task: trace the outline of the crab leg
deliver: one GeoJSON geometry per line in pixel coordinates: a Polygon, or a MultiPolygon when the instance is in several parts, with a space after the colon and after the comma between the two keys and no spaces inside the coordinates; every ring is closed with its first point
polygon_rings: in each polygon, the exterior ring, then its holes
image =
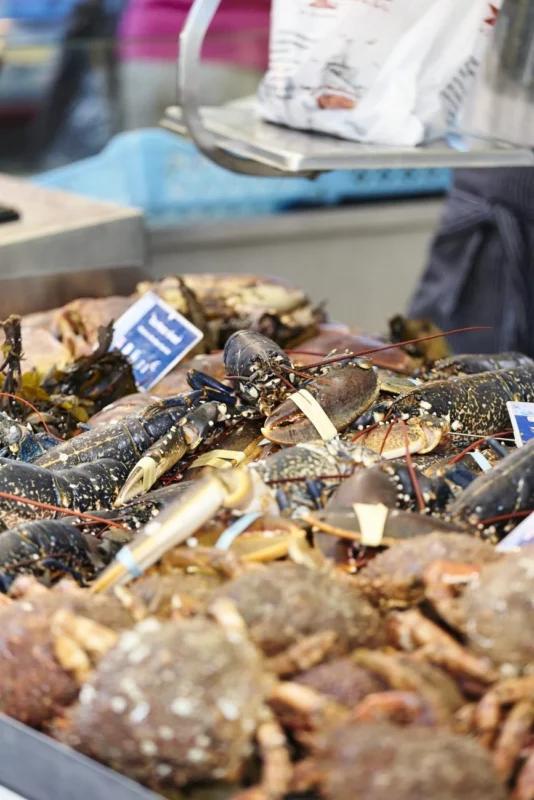
{"type": "Polygon", "coordinates": [[[521,753],[522,749],[528,741],[534,721],[534,703],[529,700],[523,700],[514,705],[504,723],[495,747],[493,762],[496,769],[501,778],[505,781],[511,777],[521,753]]]}
{"type": "Polygon", "coordinates": [[[390,617],[390,629],[398,645],[405,649],[417,649],[418,654],[425,656],[434,663],[454,673],[459,673],[471,677],[488,684],[498,677],[487,660],[478,657],[472,654],[438,626],[423,616],[420,611],[415,609],[404,612],[395,612],[390,617]]]}

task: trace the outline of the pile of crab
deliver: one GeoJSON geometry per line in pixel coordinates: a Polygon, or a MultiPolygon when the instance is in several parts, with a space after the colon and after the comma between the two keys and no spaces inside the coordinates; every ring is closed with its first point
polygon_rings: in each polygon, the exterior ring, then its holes
{"type": "MultiPolygon", "coordinates": [[[[45,375],[26,370],[33,354],[14,318],[5,322],[3,409],[0,422],[0,711],[41,730],[165,795],[210,784],[222,795],[278,799],[312,792],[325,798],[437,798],[534,798],[534,661],[533,616],[534,545],[507,553],[514,528],[534,510],[534,442],[515,448],[507,407],[509,401],[534,402],[534,362],[520,353],[450,356],[442,333],[394,319],[388,337],[361,336],[340,325],[327,325],[302,292],[269,280],[184,276],[151,286],[206,331],[207,352],[193,354],[149,393],[135,393],[129,366],[119,353],[108,352],[110,328],[100,333],[95,351],[74,352],[45,375]],[[200,489],[216,475],[229,485],[235,474],[248,488],[211,507],[200,489]],[[175,529],[174,544],[157,549],[158,526],[175,529]],[[140,541],[145,553],[155,543],[150,561],[135,561],[140,541]],[[102,581],[120,561],[120,581],[102,581]]],[[[54,312],[65,345],[75,317],[71,303],[70,315],[54,312]]],[[[87,307],[78,305],[77,329],[88,343],[87,307]]]]}
{"type": "Polygon", "coordinates": [[[207,550],[176,549],[159,570],[106,595],[94,594],[64,581],[49,590],[28,577],[18,578],[0,611],[0,706],[5,713],[39,729],[165,795],[186,787],[191,792],[208,784],[223,797],[280,798],[305,792],[333,800],[358,796],[379,800],[394,792],[399,798],[532,798],[534,794],[534,690],[531,587],[534,573],[534,548],[500,557],[490,544],[461,533],[437,533],[414,537],[377,556],[355,576],[344,574],[306,547],[296,548],[293,559],[261,564],[207,550]]]}

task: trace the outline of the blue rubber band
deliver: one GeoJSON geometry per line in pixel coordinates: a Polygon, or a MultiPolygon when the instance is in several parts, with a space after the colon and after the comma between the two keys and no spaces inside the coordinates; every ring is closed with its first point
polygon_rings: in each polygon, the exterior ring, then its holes
{"type": "Polygon", "coordinates": [[[122,564],[133,577],[137,578],[141,576],[143,572],[129,547],[126,546],[122,548],[116,556],[116,560],[122,564]]]}

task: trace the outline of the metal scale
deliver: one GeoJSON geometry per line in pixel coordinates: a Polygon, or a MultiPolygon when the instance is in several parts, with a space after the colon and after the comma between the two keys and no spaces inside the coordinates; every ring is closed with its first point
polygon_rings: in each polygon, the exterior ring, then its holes
{"type": "Polygon", "coordinates": [[[181,35],[178,62],[178,82],[182,105],[168,108],[161,123],[167,129],[190,138],[210,160],[232,171],[255,176],[282,176],[309,175],[335,170],[440,168],[445,167],[503,167],[534,166],[534,90],[534,14],[527,0],[505,0],[496,28],[494,44],[480,73],[474,96],[484,100],[470,105],[462,129],[472,134],[468,149],[457,149],[444,141],[416,147],[386,147],[341,140],[327,135],[297,131],[263,121],[256,115],[254,98],[248,98],[218,107],[199,108],[195,82],[200,70],[202,44],[221,0],[195,0],[181,35]],[[505,128],[509,142],[499,141],[491,138],[500,127],[505,128]],[[510,104],[514,107],[513,123],[510,131],[510,104]],[[496,129],[496,118],[503,121],[496,129]]]}

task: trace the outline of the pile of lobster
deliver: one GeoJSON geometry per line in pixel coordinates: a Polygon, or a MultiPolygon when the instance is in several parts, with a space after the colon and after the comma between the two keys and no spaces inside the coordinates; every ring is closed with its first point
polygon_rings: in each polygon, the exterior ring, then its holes
{"type": "Polygon", "coordinates": [[[459,797],[534,800],[534,600],[534,545],[509,554],[498,545],[534,508],[534,442],[515,448],[506,403],[512,401],[534,402],[534,362],[520,353],[448,356],[444,336],[436,331],[399,342],[397,318],[389,340],[358,335],[339,325],[327,325],[298,290],[284,292],[256,278],[253,313],[226,288],[218,302],[213,280],[165,279],[183,301],[181,310],[212,333],[210,352],[194,354],[149,394],[135,393],[127,363],[119,353],[109,353],[105,331],[95,352],[81,354],[37,379],[23,369],[24,333],[13,318],[5,323],[3,409],[0,413],[0,665],[0,710],[65,742],[164,794],[210,782],[223,795],[270,799],[311,792],[331,800],[348,797],[454,800],[459,797]],[[194,491],[210,474],[247,479],[247,501],[222,503],[210,514],[194,491]],[[157,540],[153,525],[162,518],[187,532],[143,566],[132,557],[138,541],[157,540]],[[127,577],[103,594],[100,581],[121,554],[127,577]],[[236,327],[237,308],[247,328],[236,327]]]}

